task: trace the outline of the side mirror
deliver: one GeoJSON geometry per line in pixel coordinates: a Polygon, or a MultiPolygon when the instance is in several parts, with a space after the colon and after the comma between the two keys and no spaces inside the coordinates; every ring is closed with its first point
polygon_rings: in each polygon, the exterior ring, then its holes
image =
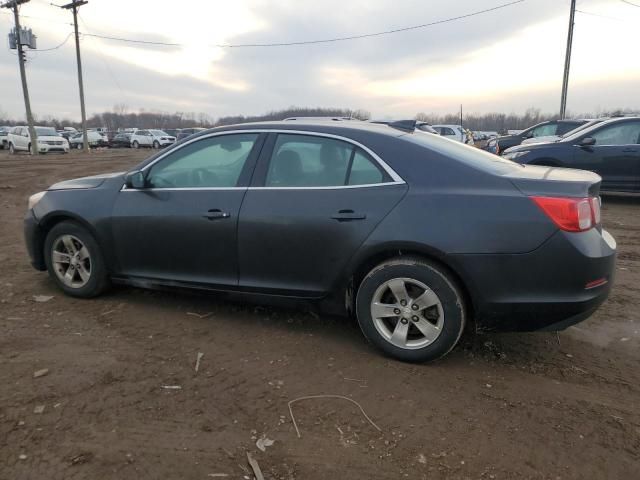
{"type": "Polygon", "coordinates": [[[145,188],[146,184],[146,180],[143,171],[136,171],[130,172],[125,175],[125,184],[128,189],[141,189],[145,188]]]}
{"type": "Polygon", "coordinates": [[[596,144],[596,139],[592,137],[586,137],[582,139],[579,144],[581,146],[592,146],[596,144]]]}

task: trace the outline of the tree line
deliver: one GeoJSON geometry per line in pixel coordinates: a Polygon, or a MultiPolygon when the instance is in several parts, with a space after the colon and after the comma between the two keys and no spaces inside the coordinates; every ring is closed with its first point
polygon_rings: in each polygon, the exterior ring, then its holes
{"type": "MultiPolygon", "coordinates": [[[[140,110],[132,113],[125,104],[118,104],[110,111],[94,114],[86,121],[89,128],[103,127],[113,131],[124,128],[139,128],[152,129],[202,127],[208,128],[239,123],[282,120],[291,117],[349,117],[361,120],[371,120],[371,113],[362,109],[290,107],[286,109],[270,111],[262,115],[247,116],[238,115],[215,118],[206,113],[184,112],[167,113],[167,112],[140,110]]],[[[523,114],[485,113],[463,113],[462,123],[464,127],[474,131],[492,131],[503,132],[509,129],[523,129],[543,121],[557,119],[557,114],[542,113],[539,109],[529,108],[523,114]]],[[[433,124],[460,124],[460,113],[442,114],[420,112],[413,118],[433,124]]],[[[59,129],[70,127],[80,128],[79,122],[47,115],[36,119],[37,125],[50,126],[59,129]]],[[[601,111],[570,116],[574,118],[594,118],[624,113],[632,113],[630,109],[610,111],[601,111]]],[[[24,123],[18,120],[10,118],[0,111],[0,124],[9,126],[24,123]]]]}

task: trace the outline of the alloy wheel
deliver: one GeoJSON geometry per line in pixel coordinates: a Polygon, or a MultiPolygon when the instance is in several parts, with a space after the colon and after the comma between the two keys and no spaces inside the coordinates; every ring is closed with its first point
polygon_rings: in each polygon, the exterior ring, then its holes
{"type": "Polygon", "coordinates": [[[90,253],[84,244],[74,235],[63,235],[56,239],[53,245],[51,255],[51,262],[55,272],[60,281],[65,285],[72,288],[80,288],[86,285],[91,276],[92,263],[90,253]]]}
{"type": "Polygon", "coordinates": [[[370,307],[371,315],[375,328],[385,340],[397,347],[404,349],[419,349],[431,344],[441,335],[444,322],[444,312],[441,301],[435,292],[422,282],[409,278],[394,278],[385,282],[378,287],[373,296],[370,307]]]}

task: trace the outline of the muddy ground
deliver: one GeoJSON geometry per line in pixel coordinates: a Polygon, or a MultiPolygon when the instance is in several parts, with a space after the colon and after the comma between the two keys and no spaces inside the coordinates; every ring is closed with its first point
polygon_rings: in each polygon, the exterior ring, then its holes
{"type": "Polygon", "coordinates": [[[267,479],[460,479],[640,479],[640,199],[604,197],[604,223],[620,244],[616,284],[609,301],[589,320],[562,333],[469,335],[445,360],[429,365],[409,365],[387,359],[367,345],[353,321],[284,309],[256,307],[213,297],[119,288],[100,298],[86,301],[63,297],[46,275],[30,268],[22,238],[22,221],[28,195],[62,179],[130,168],[150,152],[119,150],[34,157],[0,155],[0,479],[162,479],[252,478],[246,455],[250,451],[267,479]],[[381,431],[366,421],[355,405],[341,399],[308,399],[292,405],[301,436],[297,436],[287,405],[290,400],[309,395],[344,395],[358,402],[381,431]],[[255,446],[262,437],[275,442],[263,452],[255,446]],[[196,376],[194,366],[198,352],[204,353],[196,376]],[[50,301],[37,302],[34,296],[54,296],[50,301]],[[34,371],[49,369],[45,375],[34,379],[34,371]]]}

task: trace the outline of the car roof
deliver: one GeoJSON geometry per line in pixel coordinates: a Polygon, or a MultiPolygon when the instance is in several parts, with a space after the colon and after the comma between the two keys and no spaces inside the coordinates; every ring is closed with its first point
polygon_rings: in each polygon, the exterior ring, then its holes
{"type": "Polygon", "coordinates": [[[347,135],[357,133],[368,133],[396,137],[407,133],[387,125],[354,120],[355,121],[339,122],[311,120],[301,120],[296,122],[286,121],[274,121],[245,123],[213,128],[205,130],[196,134],[199,136],[208,134],[212,132],[217,132],[239,130],[285,130],[324,133],[338,135],[347,135]]]}

